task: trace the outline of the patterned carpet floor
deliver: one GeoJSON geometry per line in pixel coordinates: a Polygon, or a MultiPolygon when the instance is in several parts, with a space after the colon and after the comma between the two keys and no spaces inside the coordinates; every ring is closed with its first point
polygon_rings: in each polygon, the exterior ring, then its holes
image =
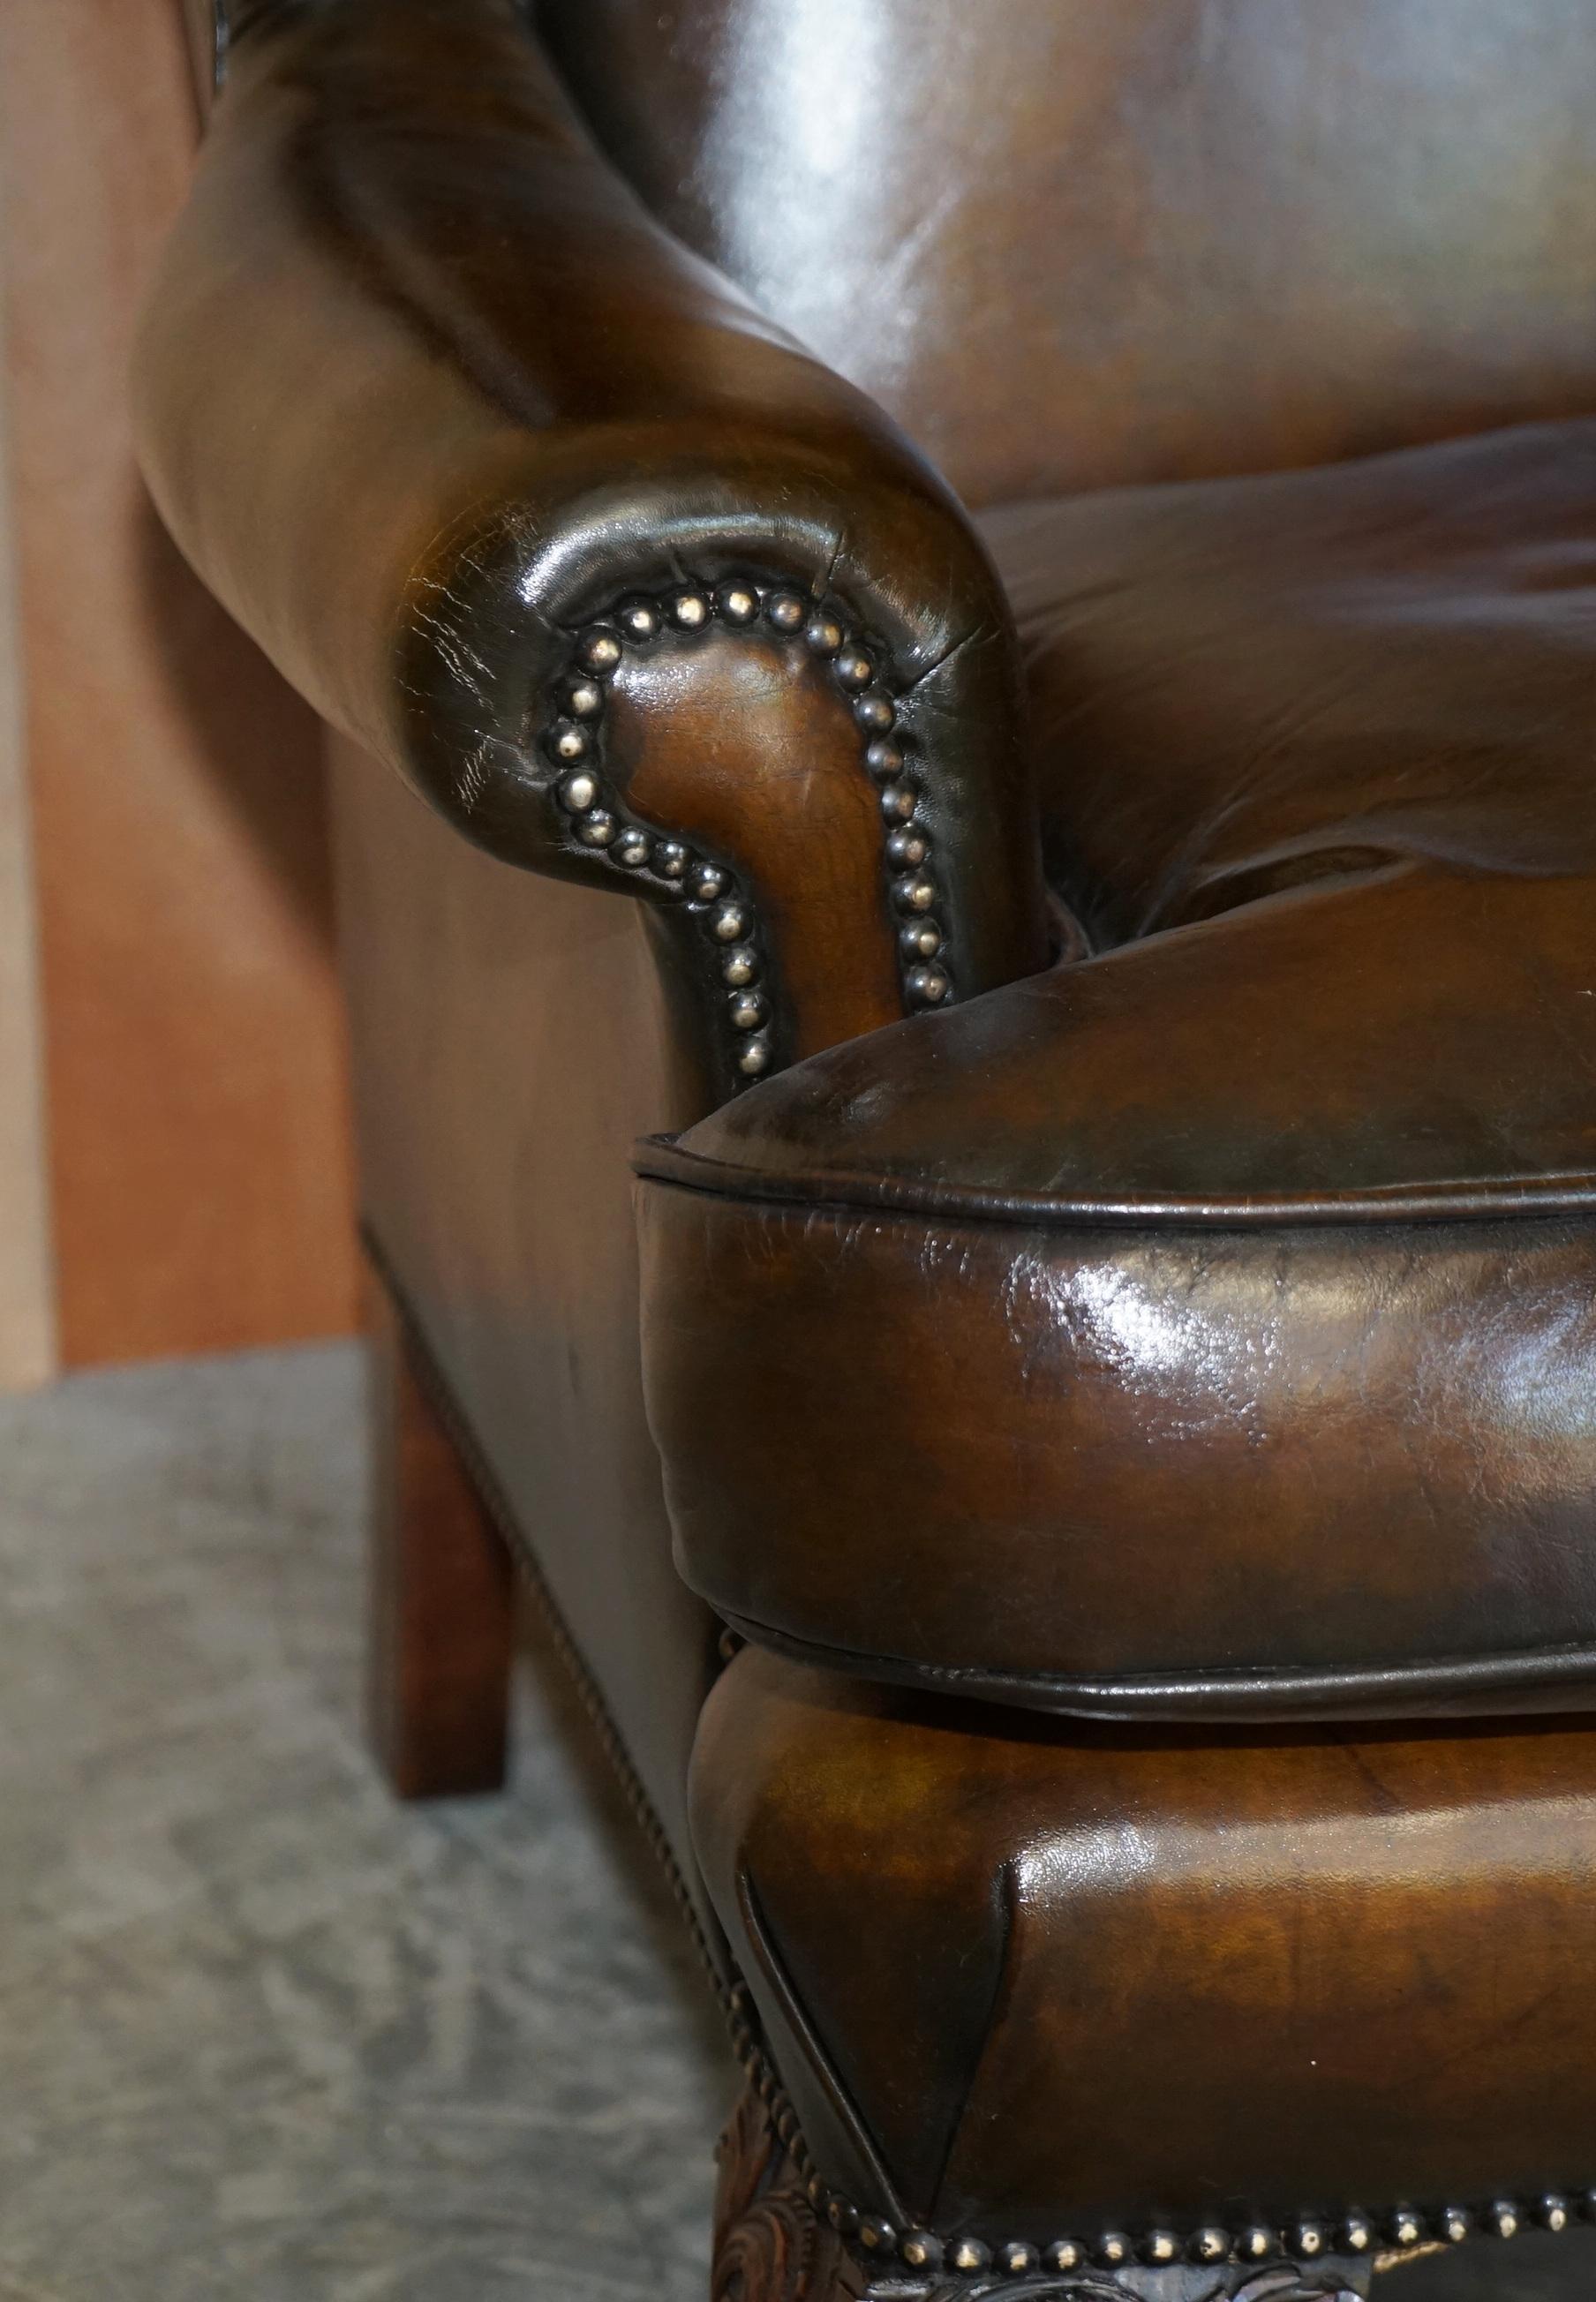
{"type": "MultiPolygon", "coordinates": [[[[714,2139],[732,2088],[718,2023],[668,1900],[551,1657],[528,1645],[511,1794],[407,1811],[393,1804],[366,1760],[358,1723],[364,1459],[358,1355],[340,1346],[78,1377],[36,1399],[0,1401],[0,2302],[702,2302],[714,2139]]],[[[1596,2302],[1596,2232],[1470,2246],[1383,2282],[1382,2302],[1596,2302]]]]}
{"type": "Polygon", "coordinates": [[[358,1724],[363,1480],[357,1354],[335,1347],[76,1378],[38,1399],[0,1401],[0,2302],[700,2302],[705,2288],[713,2138],[729,2099],[728,2058],[677,1920],[551,1659],[529,1652],[511,1795],[402,1811],[366,1760],[358,1724]]]}

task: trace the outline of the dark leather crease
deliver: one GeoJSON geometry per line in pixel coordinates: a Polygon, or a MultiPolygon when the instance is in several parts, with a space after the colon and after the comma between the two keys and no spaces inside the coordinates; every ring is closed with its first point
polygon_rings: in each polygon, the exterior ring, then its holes
{"type": "Polygon", "coordinates": [[[1284,1718],[1367,1722],[1494,1715],[1510,1717],[1579,1712],[1596,1706],[1596,1642],[1565,1642],[1506,1655],[1413,1658],[1390,1668],[1305,1671],[1280,1666],[1163,1676],[1133,1673],[1098,1680],[1057,1673],[986,1670],[973,1665],[920,1663],[888,1652],[796,1638],[769,1624],[730,1612],[724,1617],[740,1634],[798,1664],[854,1675],[890,1685],[1110,1722],[1199,1720],[1216,1724],[1277,1721],[1284,1718]]]}
{"type": "Polygon", "coordinates": [[[1403,1184],[1359,1193],[1214,1198],[1112,1198],[1025,1194],[816,1168],[773,1177],[758,1168],[702,1156],[668,1135],[643,1138],[634,1149],[633,1169],[640,1177],[729,1197],[844,1212],[877,1208],[963,1221],[1091,1226],[1244,1229],[1258,1225],[1492,1221],[1515,1213],[1531,1217],[1596,1211],[1596,1175],[1502,1178],[1490,1183],[1439,1181],[1426,1189],[1403,1184]]]}
{"type": "Polygon", "coordinates": [[[1499,875],[1589,873],[1596,862],[1592,750],[1596,712],[1596,417],[1521,427],[1314,470],[1085,494],[990,510],[980,519],[1016,608],[1033,707],[1031,731],[1052,875],[1103,947],[1309,883],[1407,861],[1499,875]]]}

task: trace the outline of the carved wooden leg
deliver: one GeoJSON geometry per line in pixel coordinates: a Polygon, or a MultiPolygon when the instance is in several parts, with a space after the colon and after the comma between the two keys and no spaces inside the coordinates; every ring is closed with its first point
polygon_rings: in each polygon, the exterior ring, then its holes
{"type": "Polygon", "coordinates": [[[868,2275],[841,2239],[819,2218],[770,2121],[766,2106],[752,2084],[746,2088],[718,2145],[711,2302],[859,2302],[868,2289],[868,2275]]]}
{"type": "Polygon", "coordinates": [[[368,1712],[375,1752],[399,1796],[412,1799],[486,1792],[501,1786],[505,1776],[514,1621],[512,1563],[421,1380],[404,1327],[382,1282],[373,1281],[370,1310],[374,1490],[372,1539],[368,1712]]]}
{"type": "Polygon", "coordinates": [[[745,2092],[720,2142],[711,2302],[1359,2302],[1367,2293],[1368,2264],[1329,2263],[1310,2266],[1277,2261],[1259,2268],[1242,2266],[1050,2270],[1041,2264],[1015,2275],[995,2268],[960,2274],[945,2269],[916,2274],[901,2264],[868,2263],[820,2218],[772,2125],[766,2107],[752,2086],[745,2092]]]}

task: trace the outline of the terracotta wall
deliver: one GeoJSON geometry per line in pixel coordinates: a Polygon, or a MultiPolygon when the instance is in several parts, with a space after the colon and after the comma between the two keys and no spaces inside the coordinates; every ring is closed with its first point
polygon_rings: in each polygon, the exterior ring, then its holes
{"type": "MultiPolygon", "coordinates": [[[[45,1152],[42,1047],[17,604],[9,514],[4,342],[0,332],[0,1390],[27,1386],[45,1380],[55,1365],[55,1297],[45,1152]]],[[[4,313],[4,273],[0,271],[0,318],[4,313]]]]}
{"type": "MultiPolygon", "coordinates": [[[[48,1190],[54,1324],[66,1365],[234,1347],[347,1330],[356,1315],[349,1172],[320,733],[315,723],[194,581],[159,531],[134,472],[124,399],[128,348],[142,282],[186,183],[197,130],[179,0],[4,0],[0,8],[0,273],[4,286],[20,745],[30,806],[44,1110],[41,1194],[48,1190]]],[[[0,1233],[16,1240],[27,1217],[0,1167],[0,1233]]],[[[0,1004],[18,997],[0,952],[0,1004]]]]}

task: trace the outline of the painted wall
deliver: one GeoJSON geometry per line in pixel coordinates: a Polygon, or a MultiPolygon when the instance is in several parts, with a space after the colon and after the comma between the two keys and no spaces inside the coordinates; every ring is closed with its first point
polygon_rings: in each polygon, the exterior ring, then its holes
{"type": "MultiPolygon", "coordinates": [[[[56,1364],[54,1277],[46,1162],[40,1018],[17,601],[13,556],[4,333],[0,332],[0,1390],[28,1387],[46,1380],[56,1364]]],[[[4,273],[0,271],[0,316],[4,312],[4,273]]]]}
{"type": "Polygon", "coordinates": [[[0,10],[0,226],[13,602],[10,674],[0,641],[0,1381],[24,1379],[57,1354],[64,1365],[224,1348],[349,1330],[356,1298],[341,1038],[319,727],[183,567],[156,524],[134,470],[125,399],[126,362],[141,288],[191,167],[197,122],[177,0],[5,0],[0,10]]]}

